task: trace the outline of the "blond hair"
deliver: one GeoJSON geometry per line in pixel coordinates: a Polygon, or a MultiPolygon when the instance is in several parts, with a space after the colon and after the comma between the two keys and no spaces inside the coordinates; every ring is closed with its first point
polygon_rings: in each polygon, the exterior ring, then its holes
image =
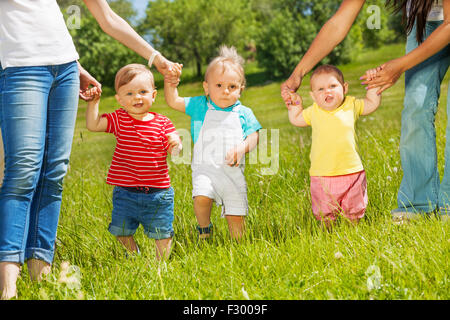
{"type": "Polygon", "coordinates": [[[245,87],[246,83],[244,68],[245,61],[243,57],[238,54],[236,48],[233,46],[228,48],[226,45],[222,45],[219,49],[219,55],[212,60],[209,64],[206,70],[205,75],[205,81],[207,81],[208,76],[212,69],[217,66],[222,66],[224,72],[226,67],[230,67],[237,72],[241,79],[241,88],[245,87]]]}
{"type": "Polygon", "coordinates": [[[115,87],[116,93],[120,87],[127,84],[133,80],[136,76],[140,74],[144,74],[148,76],[150,81],[153,88],[155,88],[155,84],[153,75],[149,69],[145,66],[141,64],[130,64],[121,68],[117,73],[115,77],[115,87]]]}

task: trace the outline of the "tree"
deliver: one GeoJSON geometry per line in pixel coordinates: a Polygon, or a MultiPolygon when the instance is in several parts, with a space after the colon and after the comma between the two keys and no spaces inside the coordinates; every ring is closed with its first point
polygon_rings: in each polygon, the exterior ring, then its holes
{"type": "Polygon", "coordinates": [[[147,11],[147,16],[139,27],[139,31],[150,33],[153,45],[163,52],[166,56],[172,60],[194,65],[198,76],[202,75],[202,65],[207,64],[211,58],[217,54],[217,50],[221,44],[233,45],[243,54],[245,45],[251,42],[252,28],[252,14],[248,0],[168,0],[157,0],[149,3],[147,11]]]}
{"type": "MultiPolygon", "coordinates": [[[[341,4],[341,0],[321,1],[312,1],[308,2],[297,0],[281,0],[272,4],[271,10],[268,10],[265,5],[263,6],[264,12],[257,14],[260,25],[264,26],[257,37],[257,59],[259,64],[268,71],[268,73],[274,77],[288,76],[299,62],[322,27],[325,22],[331,17],[341,4]]],[[[357,27],[352,29],[348,37],[329,54],[321,63],[328,63],[335,64],[348,62],[353,57],[359,53],[362,47],[361,42],[362,39],[361,30],[357,27]]],[[[257,5],[256,8],[261,7],[257,5]]]]}
{"type": "Polygon", "coordinates": [[[392,29],[391,22],[398,18],[401,23],[401,17],[394,15],[389,9],[385,7],[385,0],[370,0],[365,4],[357,20],[356,25],[360,27],[362,31],[362,37],[365,48],[377,48],[384,44],[394,42],[397,36],[395,29],[392,29]]]}

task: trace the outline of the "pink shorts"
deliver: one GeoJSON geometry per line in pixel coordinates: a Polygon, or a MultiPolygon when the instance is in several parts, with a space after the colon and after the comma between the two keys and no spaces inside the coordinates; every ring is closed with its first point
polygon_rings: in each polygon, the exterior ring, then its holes
{"type": "Polygon", "coordinates": [[[358,220],[363,217],[368,203],[367,186],[365,170],[352,174],[337,176],[311,176],[310,188],[312,204],[312,208],[314,215],[317,220],[335,220],[339,214],[350,220],[358,220]]]}

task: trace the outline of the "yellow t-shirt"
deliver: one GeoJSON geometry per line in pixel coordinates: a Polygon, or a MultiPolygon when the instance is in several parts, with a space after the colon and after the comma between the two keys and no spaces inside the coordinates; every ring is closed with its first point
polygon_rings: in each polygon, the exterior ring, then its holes
{"type": "Polygon", "coordinates": [[[341,106],[334,110],[328,111],[321,108],[315,103],[303,111],[303,116],[307,124],[311,125],[312,129],[312,144],[310,156],[311,161],[310,176],[333,176],[344,175],[362,171],[363,167],[360,157],[357,151],[355,128],[354,124],[364,110],[364,100],[349,96],[347,96],[341,106]]]}

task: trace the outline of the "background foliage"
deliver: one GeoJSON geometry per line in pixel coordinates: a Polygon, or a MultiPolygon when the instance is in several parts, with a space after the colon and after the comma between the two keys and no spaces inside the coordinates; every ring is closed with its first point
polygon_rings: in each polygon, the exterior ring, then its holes
{"type": "MultiPolygon", "coordinates": [[[[205,65],[217,54],[217,49],[221,44],[234,45],[243,56],[249,61],[257,60],[259,66],[273,79],[287,76],[299,61],[324,23],[335,13],[342,0],[316,1],[284,0],[158,0],[150,1],[144,17],[140,21],[136,21],[136,13],[129,0],[111,0],[109,2],[114,11],[133,25],[138,32],[169,59],[183,63],[186,69],[191,68],[195,77],[200,78],[205,65]]],[[[82,0],[58,0],[62,11],[68,17],[67,8],[71,5],[78,5],[81,9],[81,28],[70,30],[80,55],[80,63],[106,86],[113,86],[115,72],[122,66],[131,62],[145,63],[145,60],[104,33],[84,5],[82,0]]],[[[340,64],[349,62],[360,54],[364,48],[377,48],[384,44],[401,40],[404,36],[400,17],[384,6],[385,0],[368,0],[347,37],[322,63],[340,64]],[[380,9],[380,29],[370,29],[367,24],[374,12],[367,9],[375,5],[380,9]]]]}

